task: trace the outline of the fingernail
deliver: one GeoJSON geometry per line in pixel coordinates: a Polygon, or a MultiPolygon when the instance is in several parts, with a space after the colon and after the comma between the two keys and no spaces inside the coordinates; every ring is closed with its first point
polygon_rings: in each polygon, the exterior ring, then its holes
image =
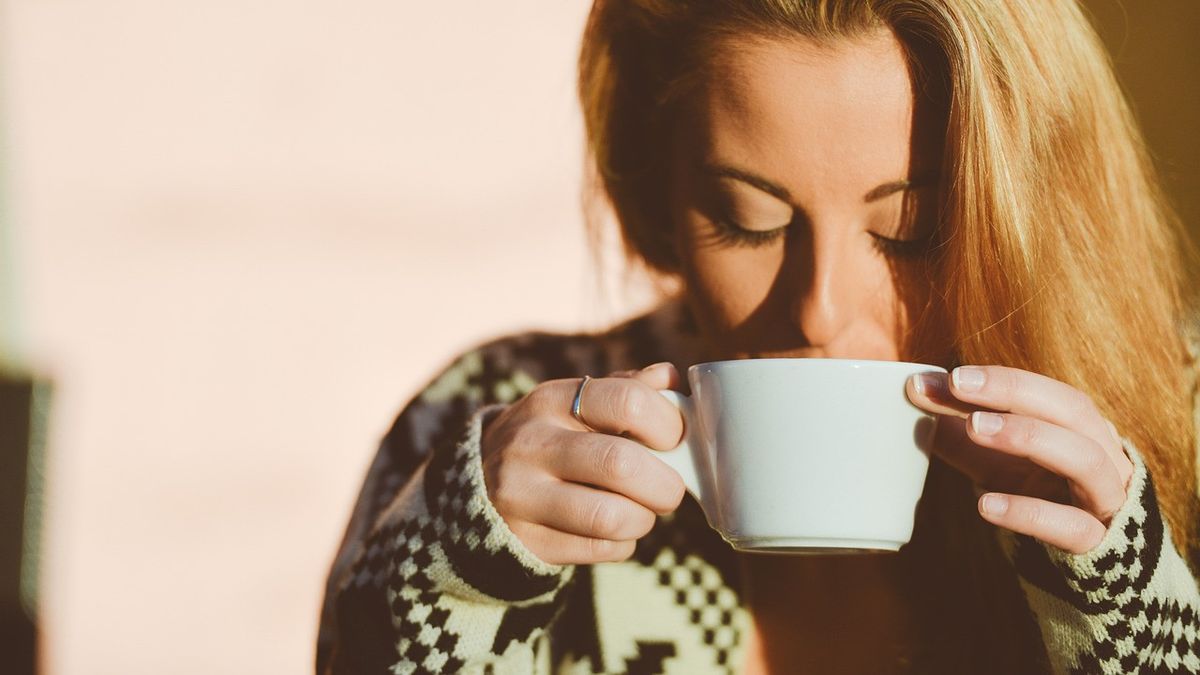
{"type": "Polygon", "coordinates": [[[981,499],[981,509],[985,512],[991,515],[998,516],[1004,515],[1007,511],[1009,506],[1009,501],[1007,497],[1003,495],[989,493],[984,495],[981,499]]]}
{"type": "Polygon", "coordinates": [[[993,435],[1003,429],[1004,421],[1002,416],[994,413],[976,411],[971,414],[970,422],[973,430],[978,434],[985,435],[993,435]]]}
{"type": "Polygon", "coordinates": [[[947,397],[944,375],[936,373],[919,373],[912,376],[913,388],[917,394],[933,399],[939,398],[943,399],[947,397]]]}
{"type": "Polygon", "coordinates": [[[986,377],[982,369],[975,367],[964,366],[954,369],[951,375],[955,388],[965,392],[976,392],[983,388],[986,377]]]}

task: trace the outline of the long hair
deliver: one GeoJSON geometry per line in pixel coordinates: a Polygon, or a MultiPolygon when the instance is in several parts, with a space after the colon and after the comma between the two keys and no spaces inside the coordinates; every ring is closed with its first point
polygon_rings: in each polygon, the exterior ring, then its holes
{"type": "MultiPolygon", "coordinates": [[[[1183,555],[1196,549],[1197,517],[1193,396],[1195,380],[1184,332],[1189,311],[1183,255],[1187,239],[1161,192],[1144,143],[1098,38],[1074,0],[708,0],[595,0],[580,52],[578,91],[584,115],[592,196],[612,206],[629,257],[669,277],[679,271],[667,203],[668,130],[713,52],[728,38],[837,40],[883,29],[892,31],[908,51],[918,89],[933,93],[945,123],[937,240],[929,278],[938,306],[915,331],[950,331],[954,363],[1006,365],[1047,375],[1080,389],[1140,449],[1155,483],[1164,516],[1183,555]]],[[[934,466],[918,516],[918,535],[906,550],[917,581],[922,577],[942,593],[923,600],[931,630],[944,637],[946,670],[968,664],[972,672],[1019,672],[1037,659],[1027,616],[1010,570],[999,561],[992,534],[975,512],[973,493],[960,475],[934,466]],[[1018,642],[1029,647],[1024,656],[1011,656],[1018,642]]],[[[586,213],[595,231],[601,221],[594,207],[586,213]]]]}

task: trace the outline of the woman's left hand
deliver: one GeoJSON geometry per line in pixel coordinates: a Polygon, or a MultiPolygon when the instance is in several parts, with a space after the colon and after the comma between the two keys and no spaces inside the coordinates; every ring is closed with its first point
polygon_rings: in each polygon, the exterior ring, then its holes
{"type": "Polygon", "coordinates": [[[1127,486],[1134,469],[1116,430],[1086,394],[1066,384],[1038,374],[1003,366],[968,366],[956,368],[951,374],[925,373],[910,378],[905,389],[913,404],[939,417],[933,451],[987,492],[979,498],[978,509],[984,519],[998,526],[1027,535],[1075,554],[1088,552],[1101,541],[1113,514],[1125,503],[1127,486]]]}

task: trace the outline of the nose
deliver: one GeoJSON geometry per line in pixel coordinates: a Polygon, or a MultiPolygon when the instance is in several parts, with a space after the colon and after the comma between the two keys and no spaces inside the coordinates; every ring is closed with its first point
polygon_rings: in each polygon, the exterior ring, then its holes
{"type": "Polygon", "coordinates": [[[856,319],[869,293],[869,282],[861,261],[856,259],[852,238],[845,228],[824,227],[814,224],[807,236],[798,238],[794,280],[796,291],[793,296],[792,318],[808,344],[814,347],[827,347],[836,341],[856,319]]]}

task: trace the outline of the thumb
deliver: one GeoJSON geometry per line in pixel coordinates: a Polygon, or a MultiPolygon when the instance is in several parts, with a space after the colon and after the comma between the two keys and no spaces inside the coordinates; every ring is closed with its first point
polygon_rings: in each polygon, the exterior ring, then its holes
{"type": "Polygon", "coordinates": [[[609,377],[634,379],[656,390],[671,389],[677,388],[681,381],[681,377],[677,368],[671,362],[660,362],[647,366],[640,370],[629,370],[614,372],[609,377]]]}

